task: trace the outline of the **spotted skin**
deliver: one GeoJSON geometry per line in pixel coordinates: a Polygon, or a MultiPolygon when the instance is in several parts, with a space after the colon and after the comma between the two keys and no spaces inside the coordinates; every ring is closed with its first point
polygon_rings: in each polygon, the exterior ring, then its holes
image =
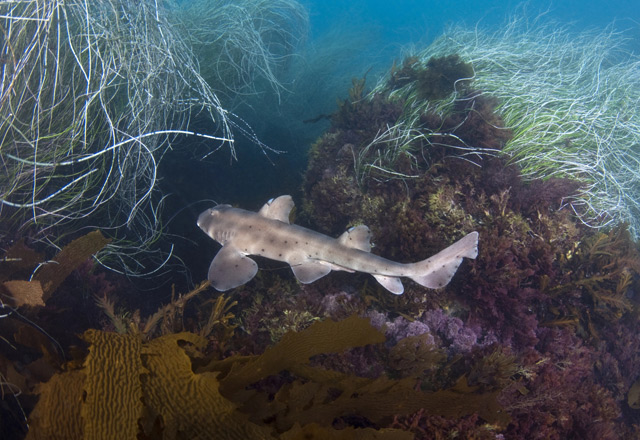
{"type": "Polygon", "coordinates": [[[258,213],[224,205],[219,205],[205,211],[199,216],[197,224],[207,234],[223,246],[213,260],[209,270],[209,279],[216,290],[225,291],[244,284],[254,277],[258,269],[257,264],[247,255],[257,255],[289,264],[298,280],[303,283],[310,283],[326,275],[332,270],[369,273],[385,288],[395,294],[401,294],[405,290],[399,277],[408,277],[424,287],[436,289],[448,284],[464,258],[476,258],[478,251],[478,232],[472,232],[430,258],[416,263],[405,264],[392,261],[371,253],[370,232],[366,226],[362,225],[350,229],[336,239],[303,227],[289,223],[289,214],[294,205],[290,196],[286,195],[268,201],[258,213]]]}

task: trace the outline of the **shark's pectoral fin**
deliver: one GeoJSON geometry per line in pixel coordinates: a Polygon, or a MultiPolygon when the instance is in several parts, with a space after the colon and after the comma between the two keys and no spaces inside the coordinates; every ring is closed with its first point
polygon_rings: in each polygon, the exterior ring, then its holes
{"type": "Polygon", "coordinates": [[[299,281],[304,284],[309,284],[327,275],[331,270],[330,266],[321,262],[311,260],[307,260],[297,264],[292,264],[291,267],[294,274],[299,281]]]}
{"type": "Polygon", "coordinates": [[[210,266],[208,274],[208,278],[215,289],[219,291],[225,291],[236,287],[246,283],[254,277],[258,270],[257,264],[251,259],[244,255],[236,248],[232,246],[224,246],[214,258],[210,266]]]}
{"type": "Polygon", "coordinates": [[[284,195],[268,201],[260,210],[258,214],[264,217],[281,221],[285,223],[290,224],[289,219],[290,213],[294,205],[294,203],[290,195],[284,195]]]}
{"type": "Polygon", "coordinates": [[[361,250],[367,252],[371,252],[371,242],[370,244],[371,234],[369,228],[363,224],[347,229],[338,239],[339,243],[345,246],[361,250]]]}
{"type": "Polygon", "coordinates": [[[373,275],[376,280],[384,287],[391,292],[398,295],[402,294],[404,291],[404,287],[401,281],[398,277],[392,277],[380,275],[373,275]]]}

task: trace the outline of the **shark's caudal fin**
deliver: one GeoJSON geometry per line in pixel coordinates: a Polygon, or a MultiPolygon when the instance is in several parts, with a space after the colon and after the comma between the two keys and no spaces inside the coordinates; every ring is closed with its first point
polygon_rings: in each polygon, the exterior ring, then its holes
{"type": "Polygon", "coordinates": [[[422,286],[434,289],[441,288],[447,285],[455,273],[464,258],[468,258],[475,259],[478,253],[478,232],[472,232],[430,258],[414,264],[414,269],[418,274],[410,278],[422,286]]]}

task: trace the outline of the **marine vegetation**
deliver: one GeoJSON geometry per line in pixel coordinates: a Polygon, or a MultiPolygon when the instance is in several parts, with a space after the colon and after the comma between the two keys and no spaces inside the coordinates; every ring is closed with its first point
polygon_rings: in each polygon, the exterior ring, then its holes
{"type": "MultiPolygon", "coordinates": [[[[473,75],[463,74],[456,84],[456,97],[462,97],[471,77],[474,89],[497,99],[497,111],[511,135],[503,150],[520,168],[522,175],[527,179],[567,178],[580,180],[584,185],[571,199],[571,205],[582,222],[598,227],[627,221],[633,237],[640,237],[640,212],[637,195],[640,191],[640,178],[638,174],[637,149],[640,142],[640,59],[626,48],[626,35],[613,30],[572,32],[557,23],[545,23],[541,19],[530,22],[515,19],[493,32],[457,26],[453,26],[426,48],[406,60],[401,69],[392,70],[390,80],[396,91],[390,94],[405,101],[405,119],[412,121],[429,106],[439,113],[439,108],[451,106],[451,99],[439,103],[433,99],[419,102],[412,97],[424,95],[421,81],[408,82],[414,68],[455,54],[463,62],[473,66],[473,75]]],[[[375,91],[382,91],[386,86],[381,82],[375,91]]]]}
{"type": "Polygon", "coordinates": [[[495,399],[496,392],[478,393],[463,380],[450,389],[433,393],[416,391],[412,380],[393,380],[382,377],[372,380],[312,366],[308,362],[312,356],[385,341],[384,336],[365,320],[354,316],[338,322],[328,321],[319,322],[298,333],[287,333],[279,343],[257,356],[235,356],[219,359],[202,356],[208,340],[192,333],[174,333],[144,342],[139,333],[121,334],[91,330],[84,332],[83,339],[89,344],[88,353],[82,361],[75,361],[38,388],[39,400],[30,417],[30,429],[27,438],[140,438],[268,438],[303,439],[339,435],[359,438],[410,439],[413,435],[399,430],[381,429],[395,414],[409,413],[424,407],[434,414],[450,417],[457,417],[476,412],[489,422],[504,424],[507,420],[495,399]],[[264,389],[256,383],[286,370],[291,374],[273,395],[272,386],[264,389]],[[336,431],[331,425],[336,418],[351,426],[336,431]]]}
{"type": "Polygon", "coordinates": [[[172,255],[172,243],[160,240],[165,233],[162,209],[164,198],[158,187],[158,165],[170,146],[177,148],[184,137],[198,138],[205,146],[189,147],[190,155],[204,157],[226,146],[235,159],[234,127],[251,137],[251,131],[226,110],[233,93],[250,93],[246,85],[261,77],[266,87],[281,88],[276,65],[283,63],[306,31],[306,15],[295,1],[268,2],[248,0],[241,5],[212,0],[193,3],[188,10],[173,2],[110,0],[48,0],[41,2],[0,2],[2,73],[0,96],[0,157],[3,165],[0,174],[0,207],[4,226],[1,239],[10,240],[28,232],[44,242],[60,241],[79,228],[99,228],[113,239],[97,256],[103,265],[132,276],[156,274],[172,255]],[[227,104],[223,105],[217,95],[227,95],[227,104]]]}
{"type": "Polygon", "coordinates": [[[232,108],[248,97],[264,92],[265,86],[272,89],[278,98],[286,87],[282,78],[288,64],[298,51],[300,44],[306,36],[308,25],[307,11],[302,5],[294,0],[239,0],[232,3],[220,0],[198,0],[176,4],[172,20],[181,24],[186,29],[182,32],[200,63],[200,73],[206,82],[212,86],[225,104],[225,108],[232,108]]]}

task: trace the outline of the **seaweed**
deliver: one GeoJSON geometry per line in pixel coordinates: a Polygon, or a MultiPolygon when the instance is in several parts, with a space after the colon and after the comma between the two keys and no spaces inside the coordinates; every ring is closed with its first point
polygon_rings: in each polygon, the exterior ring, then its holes
{"type": "Polygon", "coordinates": [[[464,62],[458,54],[452,54],[439,57],[431,57],[424,65],[417,56],[409,56],[404,59],[400,68],[396,67],[395,61],[391,69],[387,87],[392,90],[401,88],[416,81],[416,89],[421,99],[430,100],[438,100],[448,97],[458,87],[462,85],[464,80],[470,80],[475,76],[472,64],[464,62]]]}
{"type": "Polygon", "coordinates": [[[579,317],[579,325],[586,334],[599,339],[599,328],[622,318],[624,314],[637,311],[637,298],[634,299],[630,293],[635,292],[640,274],[640,252],[630,236],[627,226],[623,224],[612,228],[608,232],[598,231],[584,237],[575,247],[561,256],[563,274],[556,283],[545,277],[543,288],[558,304],[553,310],[551,324],[566,317],[579,317]],[[581,303],[589,307],[580,307],[581,303]]]}
{"type": "Polygon", "coordinates": [[[105,247],[111,241],[103,236],[100,231],[96,230],[74,240],[68,244],[49,262],[40,268],[34,277],[34,279],[41,282],[43,288],[45,301],[77,267],[93,255],[105,247]]]}
{"type": "Polygon", "coordinates": [[[631,409],[640,409],[640,379],[635,381],[628,391],[627,399],[627,403],[631,409]]]}
{"type": "Polygon", "coordinates": [[[144,344],[139,334],[124,335],[90,330],[83,335],[90,344],[90,353],[86,358],[81,369],[60,373],[39,389],[40,399],[30,417],[30,430],[27,438],[64,438],[68,440],[88,438],[103,438],[136,439],[138,434],[147,435],[158,428],[157,420],[161,420],[161,438],[213,438],[220,439],[269,438],[268,430],[247,422],[246,417],[235,410],[235,405],[219,394],[217,376],[211,373],[197,374],[192,372],[189,352],[195,353],[206,344],[206,340],[194,334],[188,333],[166,335],[144,344]]]}
{"type": "Polygon", "coordinates": [[[52,335],[53,331],[63,330],[46,324],[41,318],[56,309],[50,305],[65,293],[60,287],[70,274],[108,243],[99,231],[94,231],[73,241],[60,250],[52,260],[47,261],[44,255],[26,246],[23,240],[17,242],[6,251],[0,262],[0,336],[0,388],[5,406],[0,422],[4,430],[11,431],[7,426],[14,426],[15,433],[26,429],[24,411],[31,407],[31,402],[25,397],[39,382],[48,380],[59,368],[65,355],[61,345],[52,335]]]}
{"type": "Polygon", "coordinates": [[[401,105],[389,101],[381,95],[376,95],[369,99],[365,99],[365,93],[366,75],[362,78],[352,78],[352,87],[348,90],[349,98],[342,100],[338,100],[338,110],[331,116],[332,130],[341,129],[372,131],[384,127],[385,124],[395,122],[400,115],[402,111],[401,105]]]}
{"type": "Polygon", "coordinates": [[[153,313],[145,318],[140,317],[140,310],[136,310],[132,313],[124,312],[120,313],[116,312],[116,304],[106,295],[96,297],[96,303],[103,311],[109,320],[104,327],[122,334],[130,332],[140,333],[145,341],[151,340],[154,336],[165,335],[186,331],[192,331],[209,340],[211,348],[221,357],[227,349],[227,345],[232,339],[237,327],[235,314],[231,310],[237,305],[237,301],[233,300],[227,295],[221,294],[214,298],[209,299],[197,307],[196,316],[192,317],[187,311],[188,304],[209,288],[209,281],[204,281],[187,293],[176,295],[175,286],[172,286],[171,301],[160,307],[153,313]]]}
{"type": "Polygon", "coordinates": [[[377,430],[369,428],[357,428],[349,427],[339,430],[327,427],[315,423],[311,423],[302,427],[297,423],[288,431],[280,436],[280,440],[318,440],[322,439],[345,440],[412,440],[414,436],[410,433],[401,431],[396,429],[385,429],[377,430]]]}
{"type": "Polygon", "coordinates": [[[505,425],[509,419],[497,403],[496,393],[478,393],[462,379],[451,389],[427,393],[414,390],[414,379],[392,380],[383,376],[371,379],[310,366],[308,361],[315,355],[384,342],[384,336],[364,319],[353,316],[338,322],[328,320],[315,323],[304,331],[287,333],[279,343],[257,356],[233,356],[220,360],[203,355],[207,340],[193,333],[170,334],[145,342],[140,333],[122,334],[89,330],[83,336],[89,344],[89,353],[80,366],[69,365],[67,371],[56,374],[49,382],[39,387],[40,400],[31,414],[29,438],[148,438],[152,436],[166,438],[236,439],[241,438],[322,438],[326,434],[332,438],[407,439],[407,434],[385,428],[396,414],[413,412],[421,408],[440,415],[456,417],[477,412],[484,420],[505,425]],[[260,382],[284,370],[294,376],[293,380],[284,380],[272,399],[260,386],[260,382]],[[335,431],[335,422],[340,420],[343,429],[335,431]]]}
{"type": "Polygon", "coordinates": [[[422,374],[425,369],[435,369],[442,367],[447,358],[444,351],[428,340],[429,335],[421,334],[402,338],[395,346],[390,349],[389,355],[391,363],[393,369],[398,371],[401,377],[413,377],[422,374]]]}
{"type": "MultiPolygon", "coordinates": [[[[266,350],[263,354],[244,363],[235,365],[223,378],[222,392],[230,396],[243,389],[250,384],[255,382],[264,377],[275,374],[283,370],[290,370],[294,365],[307,363],[310,357],[319,354],[340,351],[352,347],[384,342],[384,336],[369,324],[367,320],[354,316],[338,322],[328,320],[317,322],[302,332],[290,332],[284,335],[278,344],[266,350]]],[[[231,360],[227,359],[223,361],[226,365],[231,360]]]]}
{"type": "Polygon", "coordinates": [[[456,54],[452,54],[446,56],[429,58],[425,68],[417,72],[417,88],[420,95],[425,99],[430,100],[443,99],[450,95],[462,81],[471,79],[474,75],[473,66],[469,63],[463,62],[460,56],[456,54]]]}
{"type": "Polygon", "coordinates": [[[89,329],[83,337],[90,344],[89,353],[84,361],[82,373],[84,377],[79,417],[82,421],[83,438],[90,439],[110,438],[135,439],[137,430],[136,424],[143,411],[143,396],[140,376],[144,371],[140,357],[142,342],[140,338],[132,335],[111,334],[89,329]],[[117,399],[105,399],[104,394],[117,394],[117,399]]]}
{"type": "Polygon", "coordinates": [[[106,246],[110,242],[100,232],[96,230],[74,240],[61,249],[51,261],[43,262],[45,256],[25,246],[23,242],[16,243],[6,252],[0,264],[0,291],[14,302],[14,306],[33,305],[43,306],[46,302],[72,272],[88,259],[106,246]]]}

